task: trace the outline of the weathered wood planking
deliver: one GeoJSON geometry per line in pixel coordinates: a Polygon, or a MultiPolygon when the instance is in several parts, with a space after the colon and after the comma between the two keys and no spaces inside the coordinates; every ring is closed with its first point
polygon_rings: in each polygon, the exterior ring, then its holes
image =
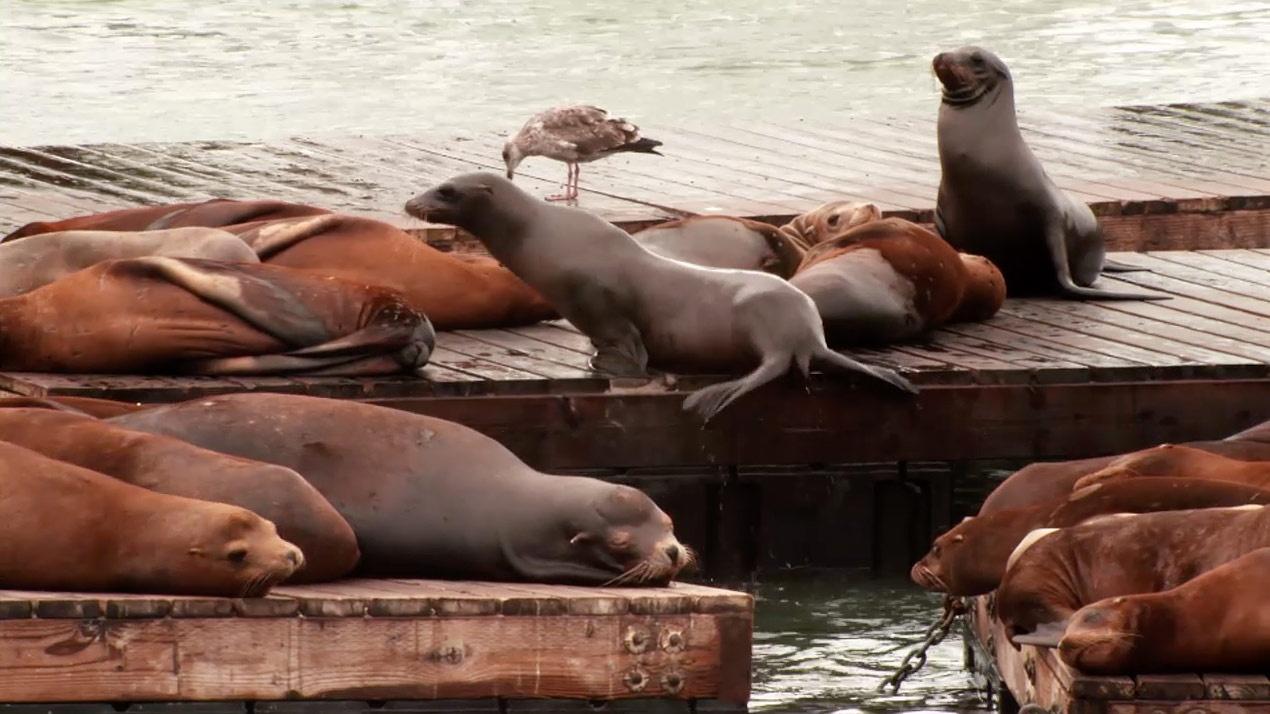
{"type": "Polygon", "coordinates": [[[708,699],[743,705],[749,694],[753,598],[743,593],[679,583],[652,589],[408,580],[352,580],[318,585],[277,588],[267,599],[233,599],[0,591],[0,702],[96,702],[321,699],[384,700],[539,698],[607,700],[641,698],[708,699]]]}
{"type": "Polygon", "coordinates": [[[1160,712],[1270,712],[1270,679],[1263,675],[1223,674],[1213,673],[1119,676],[1093,676],[1074,671],[1058,659],[1056,650],[1025,645],[1017,649],[1009,644],[1003,625],[992,616],[992,599],[990,595],[973,598],[969,621],[969,636],[976,640],[976,649],[991,658],[991,662],[974,661],[975,668],[994,667],[989,679],[1000,679],[1018,705],[1033,704],[1055,714],[1155,714],[1160,712]]]}
{"type": "MultiPolygon", "coordinates": [[[[213,141],[72,146],[0,147],[0,231],[26,223],[129,205],[223,197],[277,197],[386,220],[450,246],[454,232],[402,216],[401,203],[410,195],[455,173],[477,169],[501,170],[499,135],[487,133],[459,138],[403,136],[292,139],[273,143],[213,141]]],[[[1237,103],[1021,112],[1021,122],[1030,142],[1058,184],[1095,209],[1112,249],[1263,248],[1270,233],[1270,129],[1263,120],[1270,98],[1237,103]]],[[[778,223],[829,198],[873,200],[890,214],[930,223],[939,174],[932,113],[789,127],[754,121],[725,126],[644,127],[664,140],[665,157],[615,157],[588,166],[580,205],[632,230],[669,218],[698,213],[740,214],[778,223]]],[[[551,192],[563,173],[556,163],[536,158],[521,166],[518,180],[535,194],[551,192]]]]}

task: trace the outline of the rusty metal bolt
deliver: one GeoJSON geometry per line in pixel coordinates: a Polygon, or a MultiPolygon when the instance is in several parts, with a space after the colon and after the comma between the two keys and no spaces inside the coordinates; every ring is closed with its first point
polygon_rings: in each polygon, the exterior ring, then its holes
{"type": "Polygon", "coordinates": [[[661,649],[669,653],[681,652],[686,648],[686,639],[681,630],[677,628],[666,628],[660,633],[659,644],[661,649]]]}
{"type": "Polygon", "coordinates": [[[623,642],[626,650],[633,654],[641,654],[648,648],[651,638],[648,632],[644,628],[635,626],[630,626],[624,635],[623,642]]]}
{"type": "Polygon", "coordinates": [[[685,683],[685,677],[678,671],[673,670],[665,672],[661,679],[662,686],[665,692],[672,694],[677,694],[683,690],[685,683]]]}
{"type": "Polygon", "coordinates": [[[623,681],[629,690],[633,692],[640,692],[647,686],[648,680],[647,673],[642,669],[638,667],[634,667],[624,675],[623,681]]]}

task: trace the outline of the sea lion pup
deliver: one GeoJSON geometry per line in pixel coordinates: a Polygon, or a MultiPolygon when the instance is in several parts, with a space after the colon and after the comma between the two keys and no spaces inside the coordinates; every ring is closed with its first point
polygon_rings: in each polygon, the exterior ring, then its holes
{"type": "Polygon", "coordinates": [[[28,236],[60,231],[79,230],[120,231],[145,231],[184,227],[218,227],[254,221],[317,215],[329,213],[328,209],[274,200],[244,200],[212,199],[207,201],[179,203],[129,208],[49,222],[36,222],[25,225],[6,236],[0,243],[28,236]]]}
{"type": "Polygon", "coordinates": [[[882,218],[882,213],[875,204],[848,200],[833,200],[825,203],[792,219],[778,229],[804,252],[816,245],[832,238],[856,226],[882,218]]]}
{"type": "Polygon", "coordinates": [[[1270,586],[1270,548],[1260,548],[1228,562],[1171,589],[1160,592],[1107,598],[1077,610],[1058,644],[1060,658],[1069,665],[1090,674],[1113,675],[1177,672],[1225,672],[1264,673],[1270,660],[1270,606],[1266,605],[1270,586]]]}
{"type": "Polygon", "coordinates": [[[597,350],[590,363],[598,371],[621,376],[645,376],[647,367],[688,372],[754,369],[741,379],[705,387],[689,395],[683,405],[707,421],[738,397],[786,373],[793,363],[806,375],[813,357],[843,371],[863,373],[910,394],[917,390],[894,370],[867,365],[828,349],[814,303],[805,294],[774,275],[753,271],[712,269],[671,260],[648,251],[617,227],[587,212],[537,200],[505,178],[488,172],[459,175],[407,202],[407,213],[427,220],[456,225],[475,235],[497,259],[552,301],[562,314],[588,336],[597,350]]]}
{"type": "Polygon", "coordinates": [[[996,598],[997,614],[1013,643],[1054,644],[1062,634],[1066,619],[1083,606],[1108,597],[1161,591],[1173,587],[1255,549],[1270,546],[1270,506],[1250,505],[1246,506],[1101,516],[1069,528],[1035,530],[1028,534],[1010,556],[996,598]],[[1035,632],[1036,636],[1023,640],[1019,636],[1035,632]]]}
{"type": "Polygon", "coordinates": [[[100,418],[107,418],[147,408],[147,405],[96,398],[54,395],[45,397],[13,396],[0,398],[0,409],[13,408],[42,408],[100,418]]]}
{"type": "Polygon", "coordinates": [[[670,221],[647,228],[631,235],[637,242],[651,252],[669,258],[706,267],[753,270],[767,272],[789,279],[802,260],[803,252],[797,243],[775,226],[750,219],[729,216],[705,215],[670,221]]]}
{"type": "Polygon", "coordinates": [[[1240,483],[1260,488],[1270,488],[1270,461],[1247,461],[1231,458],[1203,450],[1181,445],[1164,444],[1153,448],[1129,454],[1114,460],[1103,469],[1082,477],[1075,484],[1075,488],[1081,488],[1116,479],[1140,477],[1183,477],[1240,483]]]}
{"type": "Polygon", "coordinates": [[[459,424],[365,403],[280,394],[247,393],[192,400],[116,417],[110,422],[127,428],[171,436],[213,450],[294,468],[319,490],[354,527],[363,557],[359,569],[363,574],[598,584],[665,584],[693,559],[690,552],[675,539],[670,519],[642,491],[589,478],[548,475],[531,469],[496,441],[459,424]]]}
{"type": "Polygon", "coordinates": [[[384,222],[338,214],[310,218],[287,219],[226,226],[228,230],[247,242],[264,262],[372,285],[379,285],[401,292],[414,309],[426,314],[438,330],[475,329],[523,325],[557,317],[555,309],[543,297],[506,268],[484,256],[461,257],[442,252],[384,222]]]}
{"type": "Polygon", "coordinates": [[[204,374],[272,374],[293,373],[361,375],[398,373],[425,365],[436,337],[426,317],[408,308],[398,293],[275,266],[157,257],[147,257],[103,262],[20,296],[0,299],[0,368],[27,371],[95,373],[147,373],[163,371],[204,374]]]}
{"type": "MultiPolygon", "coordinates": [[[[911,339],[948,322],[959,310],[971,277],[958,253],[936,234],[908,221],[894,217],[865,222],[811,247],[790,283],[811,297],[822,319],[830,344],[876,345],[911,339]]],[[[982,300],[980,290],[973,293],[982,300]]]]}
{"type": "Polygon", "coordinates": [[[0,440],[70,463],[152,491],[241,507],[275,524],[279,536],[298,547],[305,555],[305,564],[287,582],[320,582],[333,580],[350,573],[359,557],[355,532],[323,496],[292,469],[214,452],[170,437],[136,431],[85,415],[37,408],[0,409],[0,440]]]}
{"type": "Polygon", "coordinates": [[[1101,515],[1116,513],[1137,513],[1270,503],[1270,491],[1241,484],[1185,478],[1158,478],[1148,483],[1130,480],[1107,483],[1076,491],[1067,497],[1032,506],[998,511],[985,515],[968,517],[937,538],[929,551],[911,570],[911,579],[925,589],[960,596],[987,594],[1000,584],[1010,554],[1028,533],[1036,529],[1069,527],[1101,515]]]}
{"type": "Polygon", "coordinates": [[[182,595],[261,597],[304,563],[300,549],[278,537],[273,524],[250,511],[237,507],[154,492],[0,441],[0,570],[0,587],[14,589],[117,592],[128,591],[182,595]]]}
{"type": "MultiPolygon", "coordinates": [[[[943,87],[937,129],[941,174],[934,219],[938,232],[958,250],[987,257],[1003,272],[1011,295],[1058,294],[1079,299],[1168,299],[1165,295],[1119,292],[1092,287],[1104,267],[1105,249],[1099,224],[1088,206],[1071,198],[1052,182],[1024,140],[1017,125],[1012,77],[1004,62],[986,49],[970,46],[938,54],[933,60],[933,69],[943,87]]],[[[1105,269],[1127,269],[1110,263],[1105,269]]]]}
{"type": "MultiPolygon", "coordinates": [[[[1013,473],[989,493],[978,513],[982,515],[1005,509],[1031,505],[1063,497],[1071,493],[1076,482],[1084,476],[1100,470],[1125,454],[1111,455],[1070,461],[1033,463],[1013,473]]],[[[1181,445],[1245,461],[1270,460],[1270,442],[1257,441],[1255,437],[1260,432],[1258,427],[1220,440],[1185,442],[1181,445]]]]}
{"type": "Polygon", "coordinates": [[[258,263],[257,255],[243,241],[232,234],[218,229],[190,227],[151,231],[65,231],[35,235],[20,241],[0,245],[0,297],[18,295],[52,282],[66,275],[107,260],[148,256],[166,256],[182,258],[197,258],[226,262],[258,263]]]}

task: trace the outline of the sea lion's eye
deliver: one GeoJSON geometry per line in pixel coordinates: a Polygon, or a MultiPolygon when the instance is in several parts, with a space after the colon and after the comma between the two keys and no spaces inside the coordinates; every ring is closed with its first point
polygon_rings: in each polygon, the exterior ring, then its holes
{"type": "Polygon", "coordinates": [[[457,200],[458,196],[458,192],[453,187],[448,185],[444,185],[438,189],[438,196],[443,200],[450,202],[457,200]]]}
{"type": "Polygon", "coordinates": [[[826,221],[829,226],[836,226],[839,220],[839,216],[836,214],[831,214],[826,221]]]}
{"type": "Polygon", "coordinates": [[[227,558],[230,562],[237,563],[241,563],[245,561],[249,551],[244,547],[237,547],[227,553],[227,558]]]}
{"type": "Polygon", "coordinates": [[[933,544],[931,550],[932,554],[938,557],[941,553],[941,546],[938,544],[933,544]]]}
{"type": "Polygon", "coordinates": [[[985,60],[981,55],[972,55],[971,59],[974,64],[978,66],[983,65],[985,60]]]}

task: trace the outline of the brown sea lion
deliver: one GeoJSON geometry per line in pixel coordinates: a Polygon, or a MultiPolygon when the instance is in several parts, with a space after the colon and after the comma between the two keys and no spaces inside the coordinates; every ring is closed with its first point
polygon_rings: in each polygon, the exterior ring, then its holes
{"type": "Polygon", "coordinates": [[[951,323],[977,322],[989,319],[999,311],[1007,296],[1006,282],[1003,275],[991,261],[981,256],[964,253],[958,253],[967,274],[966,287],[957,308],[947,321],[951,323]]]}
{"type": "Polygon", "coordinates": [[[1181,672],[1211,672],[1265,674],[1270,660],[1270,548],[1259,548],[1166,591],[1107,598],[1081,608],[1073,616],[1058,645],[1060,659],[1071,666],[1090,674],[1111,675],[1181,672]]]}
{"type": "Polygon", "coordinates": [[[936,55],[931,64],[943,88],[936,133],[941,170],[935,217],[936,230],[958,250],[986,257],[1001,270],[1012,295],[1057,294],[1080,299],[1168,299],[1167,295],[1116,292],[1092,286],[1104,269],[1127,269],[1105,261],[1104,239],[1091,209],[1060,190],[1048,176],[1024,140],[1016,121],[1013,80],[1004,62],[993,53],[978,47],[969,46],[936,55]]]}
{"type": "Polygon", "coordinates": [[[300,549],[278,537],[273,524],[250,511],[237,507],[154,492],[0,441],[0,563],[0,587],[11,589],[160,593],[241,597],[261,597],[304,563],[300,549]]]}
{"type": "Polygon", "coordinates": [[[1173,587],[1255,549],[1270,546],[1270,506],[1245,506],[1102,516],[1068,528],[1035,530],[1028,534],[1010,556],[996,598],[997,615],[1014,643],[1057,643],[1068,618],[1081,607],[1108,597],[1161,591],[1173,587]],[[1035,637],[1020,639],[1021,635],[1035,632],[1035,637]]]}
{"type": "Polygon", "coordinates": [[[803,251],[792,239],[773,225],[739,217],[707,215],[675,220],[653,226],[632,234],[635,241],[652,252],[665,257],[705,267],[757,270],[788,278],[794,273],[803,257],[803,251]]]}
{"type": "Polygon", "coordinates": [[[274,266],[156,257],[102,262],[26,294],[0,300],[0,368],[27,371],[93,373],[145,373],[165,371],[206,374],[259,374],[303,372],[313,374],[384,374],[412,370],[425,364],[436,339],[426,317],[408,308],[397,293],[274,266]]]}
{"type": "Polygon", "coordinates": [[[668,259],[644,249],[621,229],[585,211],[537,200],[502,176],[480,172],[457,176],[407,202],[407,213],[430,221],[456,225],[475,235],[494,256],[550,299],[560,312],[590,338],[597,351],[590,363],[598,371],[617,376],[646,376],[648,367],[683,372],[753,371],[741,378],[700,389],[688,396],[683,406],[707,421],[737,398],[783,375],[795,364],[805,376],[813,358],[843,371],[861,373],[911,395],[917,389],[894,370],[862,363],[828,349],[814,303],[805,294],[774,275],[755,271],[711,269],[668,259]]]}
{"type": "Polygon", "coordinates": [[[43,397],[19,396],[0,397],[0,409],[11,408],[36,408],[49,409],[100,418],[107,418],[149,407],[138,403],[131,403],[97,398],[55,395],[43,397]]]}
{"type": "MultiPolygon", "coordinates": [[[[836,345],[861,344],[883,344],[915,338],[949,321],[959,310],[971,278],[960,255],[936,234],[908,221],[895,217],[865,222],[811,247],[790,283],[812,298],[823,320],[828,341],[836,345]]],[[[981,289],[972,292],[976,300],[983,300],[981,289]]]]}
{"type": "Polygon", "coordinates": [[[370,285],[381,285],[402,293],[414,309],[426,313],[438,330],[475,329],[528,324],[557,316],[555,309],[539,294],[504,267],[483,256],[470,256],[464,259],[440,251],[384,222],[333,213],[327,216],[238,224],[224,227],[248,243],[265,263],[320,273],[370,285]]]}
{"type": "Polygon", "coordinates": [[[1140,477],[1183,477],[1240,483],[1260,488],[1270,488],[1270,461],[1245,461],[1182,445],[1166,444],[1129,454],[1114,460],[1104,468],[1080,478],[1073,487],[1077,489],[1117,479],[1140,477]]]}
{"type": "Polygon", "coordinates": [[[124,231],[67,231],[41,234],[11,243],[0,244],[0,297],[22,294],[79,270],[107,260],[147,256],[165,256],[183,258],[197,258],[227,262],[259,263],[254,251],[233,234],[218,229],[189,227],[163,230],[134,232],[124,231]]]}
{"type": "Polygon", "coordinates": [[[1270,503],[1270,491],[1241,484],[1185,478],[1158,478],[1147,482],[1131,480],[1111,482],[1075,491],[1067,497],[1028,507],[1000,510],[987,515],[968,517],[935,540],[929,552],[911,570],[911,579],[925,589],[960,596],[980,595],[992,591],[1000,584],[1010,554],[1029,532],[1044,527],[1060,528],[1075,525],[1097,516],[1115,513],[1137,513],[1270,503]]]}
{"type": "Polygon", "coordinates": [[[111,419],[119,426],[178,438],[205,448],[296,469],[331,502],[356,531],[362,556],[359,571],[365,574],[599,584],[664,584],[692,559],[690,552],[675,539],[670,519],[642,491],[589,478],[548,475],[533,470],[493,439],[458,424],[399,410],[348,401],[279,394],[251,393],[221,396],[156,407],[111,419]]]}
{"type": "Polygon", "coordinates": [[[206,201],[169,204],[129,208],[49,222],[36,222],[25,225],[9,234],[0,243],[28,236],[59,231],[80,230],[113,231],[145,231],[184,227],[218,227],[254,221],[327,214],[328,210],[311,206],[271,200],[243,200],[214,199],[206,201]]]}
{"type": "MultiPolygon", "coordinates": [[[[980,516],[999,510],[1030,505],[1063,497],[1072,492],[1075,483],[1084,476],[1098,471],[1124,455],[1118,454],[1070,461],[1033,463],[1013,473],[990,493],[979,510],[980,516]]],[[[1258,441],[1256,436],[1270,430],[1270,421],[1222,440],[1184,442],[1182,445],[1237,459],[1251,461],[1270,460],[1270,441],[1258,441]]]]}
{"type": "Polygon", "coordinates": [[[131,430],[96,418],[46,409],[0,409],[0,440],[157,492],[242,507],[274,523],[280,536],[300,548],[305,555],[305,566],[292,575],[291,582],[319,582],[333,580],[349,573],[358,561],[357,541],[352,529],[319,492],[292,469],[210,451],[170,437],[131,430]]]}
{"type": "Polygon", "coordinates": [[[875,204],[848,200],[833,200],[825,203],[794,218],[779,228],[780,232],[800,248],[805,251],[856,226],[882,218],[882,213],[875,204]]]}

